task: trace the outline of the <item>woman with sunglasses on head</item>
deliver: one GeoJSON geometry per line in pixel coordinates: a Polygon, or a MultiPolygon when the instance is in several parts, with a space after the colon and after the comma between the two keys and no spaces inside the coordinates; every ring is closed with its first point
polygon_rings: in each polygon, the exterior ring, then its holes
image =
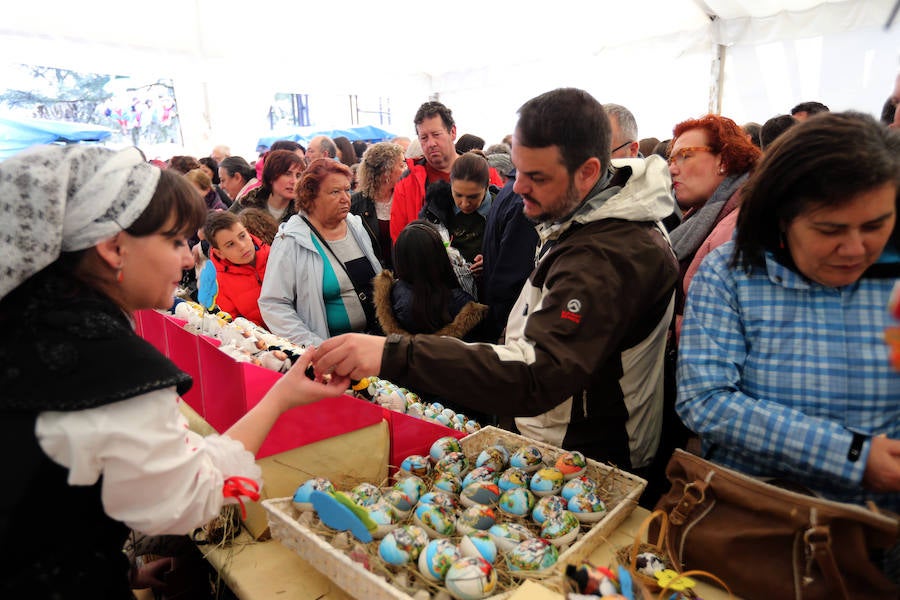
{"type": "MultiPolygon", "coordinates": [[[[675,125],[669,156],[669,168],[676,200],[683,213],[683,222],[670,233],[673,248],[679,261],[681,281],[698,249],[717,224],[739,206],[741,189],[761,154],[735,122],[725,117],[710,114],[698,119],[690,119],[675,125]]],[[[680,284],[676,289],[676,319],[684,313],[684,291],[680,284]]]]}
{"type": "Polygon", "coordinates": [[[6,489],[0,499],[0,598],[131,598],[128,561],[122,549],[130,528],[148,534],[186,534],[217,516],[225,503],[254,494],[262,473],[253,458],[277,417],[287,409],[341,393],[348,380],[322,385],[303,374],[315,354],[310,351],[240,420],[221,436],[201,437],[191,432],[178,407],[181,394],[190,388],[191,378],[134,332],[133,312],[141,309],[169,309],[183,270],[194,266],[187,241],[208,215],[203,201],[182,174],[148,165],[136,147],[116,152],[99,146],[39,146],[0,163],[0,268],[0,362],[0,452],[5,458],[6,489]]]}

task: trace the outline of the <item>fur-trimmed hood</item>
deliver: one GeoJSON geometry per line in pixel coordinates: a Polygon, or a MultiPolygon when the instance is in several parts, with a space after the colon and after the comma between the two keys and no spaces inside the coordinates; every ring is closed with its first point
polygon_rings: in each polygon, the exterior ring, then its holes
{"type": "MultiPolygon", "coordinates": [[[[388,270],[384,270],[373,279],[373,288],[374,302],[377,318],[382,329],[386,335],[394,333],[402,335],[412,335],[402,327],[395,314],[392,299],[392,291],[395,281],[392,272],[388,270]]],[[[452,321],[434,333],[436,335],[447,336],[461,339],[474,329],[483,319],[487,312],[488,306],[470,300],[462,308],[452,321]]]]}

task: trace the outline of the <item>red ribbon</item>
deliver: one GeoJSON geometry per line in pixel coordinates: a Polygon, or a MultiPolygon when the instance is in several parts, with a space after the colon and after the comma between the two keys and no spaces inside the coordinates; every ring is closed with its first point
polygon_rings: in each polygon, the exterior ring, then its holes
{"type": "Polygon", "coordinates": [[[245,496],[253,501],[258,501],[260,497],[259,488],[259,484],[254,480],[250,478],[239,476],[233,476],[225,479],[223,486],[223,496],[227,498],[236,498],[240,506],[243,519],[246,519],[247,515],[242,496],[245,496]]]}

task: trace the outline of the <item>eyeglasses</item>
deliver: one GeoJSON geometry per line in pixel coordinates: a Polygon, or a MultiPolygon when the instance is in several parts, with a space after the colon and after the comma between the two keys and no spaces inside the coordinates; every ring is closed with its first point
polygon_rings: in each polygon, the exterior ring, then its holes
{"type": "Polygon", "coordinates": [[[633,140],[628,140],[610,151],[610,155],[625,147],[633,143],[633,140]]]}
{"type": "Polygon", "coordinates": [[[692,157],[697,152],[712,152],[712,148],[708,146],[698,146],[696,147],[685,147],[680,149],[670,156],[667,161],[670,166],[675,165],[680,168],[683,165],[684,161],[692,157]]]}

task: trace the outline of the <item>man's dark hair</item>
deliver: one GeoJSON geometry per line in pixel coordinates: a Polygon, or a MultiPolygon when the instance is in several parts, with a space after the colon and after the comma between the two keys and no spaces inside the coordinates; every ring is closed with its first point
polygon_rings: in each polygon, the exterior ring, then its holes
{"type": "Polygon", "coordinates": [[[452,111],[440,102],[436,101],[430,101],[422,104],[416,113],[414,119],[414,125],[418,133],[417,126],[427,119],[436,116],[440,116],[445,127],[448,132],[456,125],[452,116],[452,111]]]}
{"type": "Polygon", "coordinates": [[[819,102],[811,101],[797,104],[796,106],[791,109],[791,115],[795,115],[799,112],[803,112],[807,113],[807,117],[824,112],[829,112],[830,110],[827,106],[819,102]]]}
{"type": "Polygon", "coordinates": [[[331,138],[327,137],[322,137],[319,141],[319,149],[323,154],[329,158],[337,158],[337,146],[331,138]]]}
{"type": "Polygon", "coordinates": [[[885,102],[882,109],[881,114],[880,120],[882,124],[887,125],[892,124],[895,118],[896,106],[897,106],[893,98],[888,98],[885,102]]]}
{"type": "Polygon", "coordinates": [[[751,143],[757,147],[757,148],[761,148],[760,134],[761,128],[761,124],[754,122],[748,122],[741,126],[743,130],[750,138],[751,143]]]}
{"type": "Polygon", "coordinates": [[[518,143],[529,148],[545,148],[554,145],[558,147],[564,165],[571,174],[589,158],[597,157],[605,171],[610,162],[610,149],[611,131],[609,121],[602,105],[586,91],[574,88],[560,88],[540,95],[528,101],[518,110],[519,118],[516,127],[516,138],[518,143]]]}
{"type": "Polygon", "coordinates": [[[779,115],[769,119],[765,122],[760,130],[759,139],[760,137],[760,148],[764,150],[777,138],[791,127],[799,123],[792,115],[779,115]]]}

